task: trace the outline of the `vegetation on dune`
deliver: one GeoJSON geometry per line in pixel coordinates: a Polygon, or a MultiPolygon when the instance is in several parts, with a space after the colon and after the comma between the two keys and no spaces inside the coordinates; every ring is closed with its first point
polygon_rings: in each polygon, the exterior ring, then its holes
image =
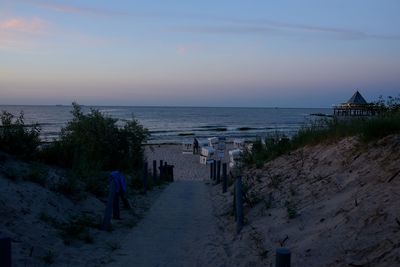
{"type": "Polygon", "coordinates": [[[116,169],[123,170],[132,170],[140,168],[142,165],[144,154],[142,143],[146,142],[148,135],[148,130],[143,127],[137,120],[133,119],[129,121],[122,127],[118,127],[116,119],[103,115],[100,111],[93,109],[87,114],[83,113],[81,107],[77,104],[73,102],[73,119],[61,131],[60,138],[42,150],[41,157],[44,161],[72,169],[77,173],[81,175],[88,176],[90,172],[116,169]]]}
{"type": "MultiPolygon", "coordinates": [[[[121,125],[117,124],[118,120],[105,115],[93,108],[86,115],[78,104],[73,103],[72,113],[73,117],[61,131],[58,140],[39,148],[40,142],[40,129],[37,124],[30,126],[25,125],[23,112],[17,117],[5,111],[1,114],[0,137],[0,151],[20,157],[25,160],[33,160],[67,169],[67,176],[57,182],[53,189],[72,198],[80,198],[83,190],[98,196],[104,196],[107,192],[108,178],[106,172],[114,170],[118,170],[138,176],[142,169],[144,158],[144,151],[142,144],[146,142],[150,133],[135,118],[121,125]]],[[[46,186],[47,178],[43,168],[33,168],[23,179],[46,186]]],[[[7,176],[12,180],[17,180],[16,174],[11,170],[7,170],[7,176]]],[[[139,180],[137,176],[131,179],[139,180]]]]}
{"type": "Polygon", "coordinates": [[[10,154],[12,154],[25,159],[29,159],[34,156],[40,143],[40,137],[39,139],[40,130],[39,126],[36,124],[29,126],[25,125],[24,120],[24,114],[22,111],[18,117],[6,111],[2,111],[0,117],[1,121],[0,130],[0,150],[10,154]]]}
{"type": "Polygon", "coordinates": [[[303,127],[290,139],[284,135],[279,133],[274,133],[263,140],[259,139],[254,142],[251,150],[245,151],[243,160],[245,165],[255,165],[259,167],[266,162],[274,159],[290,151],[309,145],[315,145],[324,142],[330,142],[338,140],[344,137],[353,136],[357,136],[363,142],[368,142],[376,140],[391,134],[400,133],[400,98],[389,97],[386,102],[381,99],[374,104],[380,108],[381,112],[379,116],[371,117],[355,117],[351,119],[342,120],[335,118],[319,120],[303,127]]]}

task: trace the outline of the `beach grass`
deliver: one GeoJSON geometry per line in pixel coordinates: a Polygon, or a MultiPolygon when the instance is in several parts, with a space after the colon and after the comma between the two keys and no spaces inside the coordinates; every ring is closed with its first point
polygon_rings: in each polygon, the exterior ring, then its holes
{"type": "Polygon", "coordinates": [[[387,112],[375,117],[356,118],[343,120],[337,119],[323,119],[312,123],[303,127],[290,139],[284,135],[279,133],[275,133],[271,134],[264,140],[259,139],[254,142],[251,150],[244,153],[244,164],[249,165],[261,166],[266,162],[272,160],[286,153],[308,145],[315,145],[326,142],[333,142],[345,137],[354,136],[358,137],[362,143],[367,143],[395,133],[400,133],[400,111],[387,112]]]}

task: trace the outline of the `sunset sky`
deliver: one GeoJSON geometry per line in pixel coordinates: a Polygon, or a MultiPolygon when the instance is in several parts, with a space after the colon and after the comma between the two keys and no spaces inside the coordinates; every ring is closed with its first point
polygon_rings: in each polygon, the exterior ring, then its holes
{"type": "Polygon", "coordinates": [[[400,0],[341,0],[329,1],[315,0],[293,1],[251,0],[204,0],[200,1],[180,0],[127,1],[93,0],[78,1],[44,0],[0,0],[0,104],[68,104],[75,100],[82,104],[111,105],[213,106],[310,107],[328,107],[336,103],[346,101],[358,88],[368,101],[376,100],[379,95],[400,95],[400,0]]]}

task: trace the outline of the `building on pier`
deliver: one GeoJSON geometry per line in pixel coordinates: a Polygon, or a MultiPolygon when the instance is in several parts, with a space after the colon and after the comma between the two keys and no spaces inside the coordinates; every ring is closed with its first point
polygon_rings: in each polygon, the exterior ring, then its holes
{"type": "Polygon", "coordinates": [[[359,92],[360,91],[356,91],[352,97],[345,103],[340,104],[333,107],[334,111],[334,116],[337,117],[347,117],[351,116],[354,117],[369,116],[373,116],[378,115],[379,111],[376,105],[372,103],[368,103],[364,98],[359,92]]]}

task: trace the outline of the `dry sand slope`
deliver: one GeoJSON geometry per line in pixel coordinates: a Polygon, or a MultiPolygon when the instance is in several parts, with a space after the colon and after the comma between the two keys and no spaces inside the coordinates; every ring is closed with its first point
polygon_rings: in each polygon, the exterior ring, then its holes
{"type": "MultiPolygon", "coordinates": [[[[0,237],[10,237],[12,241],[12,259],[14,267],[45,266],[49,264],[53,266],[100,266],[109,261],[113,251],[119,248],[121,240],[141,218],[163,189],[156,189],[144,196],[136,195],[129,197],[134,207],[132,211],[122,210],[121,214],[122,220],[118,221],[113,220],[113,232],[99,231],[98,226],[104,213],[105,203],[90,195],[79,201],[71,199],[55,191],[50,184],[46,187],[24,180],[24,178],[31,170],[31,165],[21,162],[0,154],[0,237]],[[6,178],[6,174],[10,175],[11,168],[14,178],[6,178]],[[83,227],[77,225],[78,220],[82,223],[83,227]]],[[[61,177],[54,169],[50,168],[48,179],[51,184],[61,177]]]]}
{"type": "MultiPolygon", "coordinates": [[[[367,145],[361,144],[354,138],[346,138],[339,142],[301,149],[279,158],[267,164],[261,169],[250,169],[245,174],[244,179],[250,188],[247,194],[245,217],[247,224],[241,234],[233,240],[230,250],[232,254],[227,265],[249,266],[253,264],[270,266],[273,262],[275,248],[282,246],[291,248],[293,266],[400,266],[400,135],[387,137],[375,143],[367,145]]],[[[222,195],[219,188],[214,191],[219,216],[225,217],[225,222],[233,233],[232,218],[230,214],[232,202],[231,192],[222,195]]]]}

